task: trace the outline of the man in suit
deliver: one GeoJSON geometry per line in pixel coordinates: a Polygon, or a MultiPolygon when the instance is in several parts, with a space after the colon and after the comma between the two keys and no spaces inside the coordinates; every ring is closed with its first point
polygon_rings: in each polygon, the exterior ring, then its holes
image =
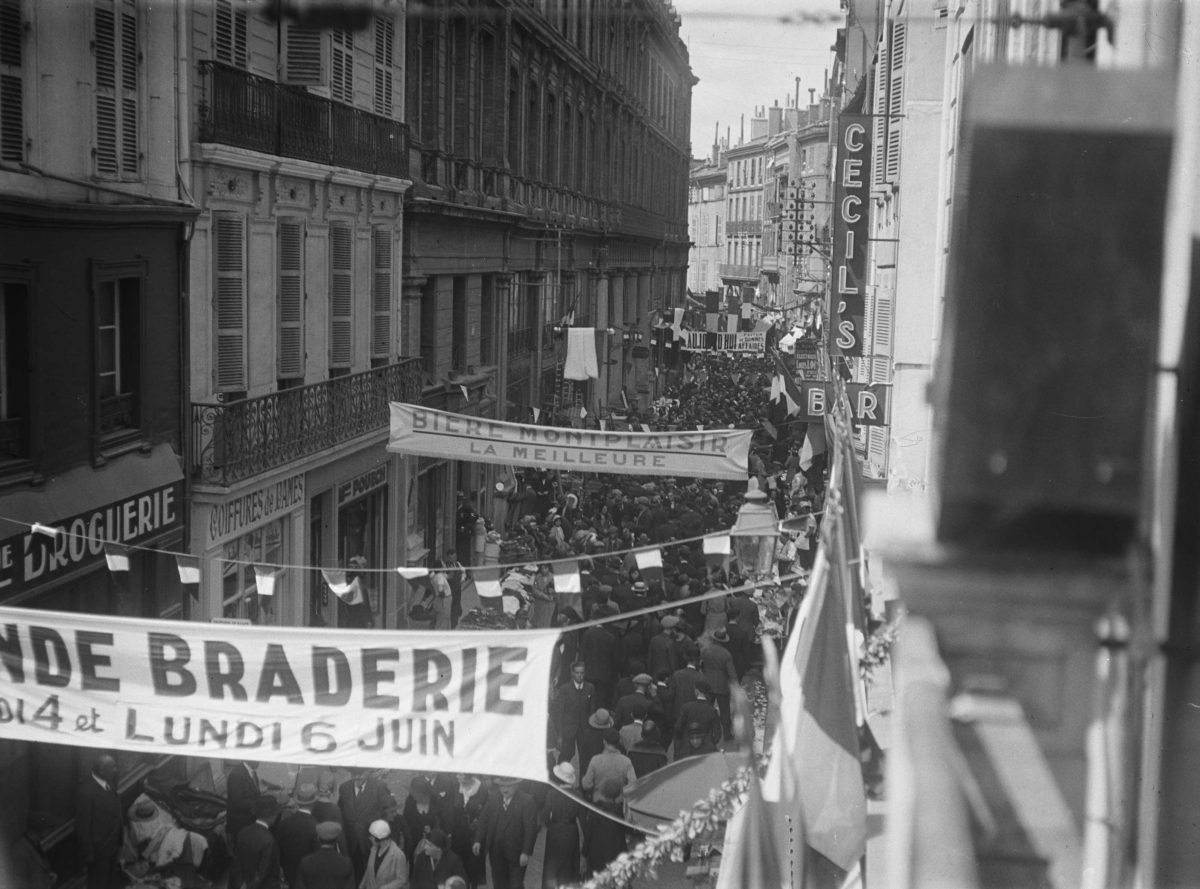
{"type": "Polygon", "coordinates": [[[530,860],[538,831],[534,804],[530,795],[517,789],[520,779],[498,778],[495,782],[500,792],[490,797],[478,823],[473,850],[475,855],[486,854],[492,869],[492,889],[523,889],[526,868],[530,860]]]}
{"type": "Polygon", "coordinates": [[[290,889],[355,889],[356,885],[353,865],[350,859],[338,851],[338,844],[342,834],[341,824],[335,822],[322,822],[317,825],[318,849],[302,858],[297,869],[295,882],[290,885],[290,889]]]}
{"type": "Polygon", "coordinates": [[[585,667],[581,662],[571,665],[571,679],[557,688],[550,704],[550,716],[557,745],[559,762],[570,761],[575,753],[579,733],[597,706],[595,685],[585,680],[585,667]]]}
{"type": "Polygon", "coordinates": [[[317,820],[311,811],[317,800],[317,789],[314,783],[304,783],[299,786],[293,798],[296,810],[282,819],[277,831],[281,867],[286,883],[294,886],[297,870],[302,859],[318,849],[317,820]]]}
{"type": "Polygon", "coordinates": [[[380,819],[369,824],[368,832],[372,847],[366,858],[365,869],[358,889],[406,889],[409,884],[410,867],[405,852],[391,839],[391,830],[387,821],[380,819]]]}
{"type": "Polygon", "coordinates": [[[458,559],[457,549],[447,549],[443,563],[448,570],[445,573],[451,589],[450,628],[457,626],[462,614],[462,604],[461,599],[466,580],[466,571],[458,559]]]}
{"type": "Polygon", "coordinates": [[[710,642],[702,647],[702,672],[712,691],[713,702],[719,712],[725,740],[733,740],[731,705],[730,707],[730,688],[740,682],[735,668],[732,654],[727,646],[730,641],[726,628],[720,625],[712,633],[710,642]]]}
{"type": "MultiPolygon", "coordinates": [[[[593,684],[597,695],[595,705],[608,708],[612,704],[615,684],[619,668],[616,638],[605,625],[594,625],[583,631],[580,641],[579,656],[584,665],[586,679],[593,684]]],[[[594,619],[607,613],[599,603],[592,607],[591,617],[594,619]]]]}
{"type": "Polygon", "coordinates": [[[281,889],[281,880],[279,848],[272,831],[279,809],[279,803],[273,795],[263,793],[252,806],[253,822],[240,830],[235,840],[233,858],[230,869],[229,889],[281,889]]]}
{"type": "Polygon", "coordinates": [[[254,822],[253,808],[254,804],[262,794],[263,789],[257,774],[258,761],[243,761],[235,764],[226,776],[226,819],[225,826],[226,836],[231,850],[241,829],[254,822]]]}
{"type": "Polygon", "coordinates": [[[82,854],[86,864],[88,889],[115,889],[119,884],[120,873],[118,854],[122,844],[124,829],[122,810],[117,788],[118,771],[115,758],[103,753],[94,760],[91,774],[80,786],[77,798],[76,815],[76,833],[82,854]]]}
{"type": "Polygon", "coordinates": [[[459,876],[465,880],[467,875],[464,865],[458,856],[448,848],[448,837],[445,831],[434,827],[418,846],[412,867],[412,889],[437,889],[445,884],[450,877],[459,876]]]}
{"type": "Polygon", "coordinates": [[[361,880],[365,869],[366,858],[372,847],[369,828],[373,822],[385,819],[389,806],[395,806],[395,800],[385,784],[377,778],[370,776],[366,768],[353,768],[350,778],[339,787],[338,805],[342,813],[347,852],[354,864],[356,880],[361,880]]]}

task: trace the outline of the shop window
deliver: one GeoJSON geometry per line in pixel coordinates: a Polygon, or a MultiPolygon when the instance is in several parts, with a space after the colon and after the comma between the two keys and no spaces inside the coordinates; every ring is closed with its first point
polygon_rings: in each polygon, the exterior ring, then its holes
{"type": "Polygon", "coordinates": [[[274,596],[262,596],[258,594],[257,581],[254,566],[270,566],[286,564],[285,540],[288,518],[282,518],[225,544],[223,554],[223,617],[248,620],[255,625],[279,625],[281,621],[278,599],[289,594],[287,571],[283,572],[276,583],[274,596]]]}

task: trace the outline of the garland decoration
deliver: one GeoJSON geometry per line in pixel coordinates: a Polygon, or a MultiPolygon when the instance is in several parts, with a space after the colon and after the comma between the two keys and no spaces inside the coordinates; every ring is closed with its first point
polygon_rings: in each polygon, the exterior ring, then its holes
{"type": "Polygon", "coordinates": [[[684,847],[707,835],[721,830],[747,794],[750,778],[758,779],[750,767],[742,767],[735,776],[711,791],[707,799],[699,801],[689,810],[681,813],[675,821],[661,829],[658,834],[648,837],[632,850],[620,854],[605,870],[598,873],[582,884],[581,889],[623,889],[636,877],[649,873],[652,878],[656,876],[655,867],[667,860],[681,863],[684,859],[684,847]]]}

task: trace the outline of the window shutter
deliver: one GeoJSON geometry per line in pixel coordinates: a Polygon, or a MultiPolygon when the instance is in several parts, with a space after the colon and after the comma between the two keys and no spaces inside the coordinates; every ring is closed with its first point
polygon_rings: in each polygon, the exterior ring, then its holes
{"type": "Polygon", "coordinates": [[[218,391],[245,391],[247,380],[245,338],[246,331],[245,284],[245,225],[242,216],[230,213],[215,213],[213,223],[216,275],[215,309],[216,333],[216,387],[218,391]]]}
{"type": "Polygon", "coordinates": [[[94,46],[96,89],[96,169],[99,174],[112,176],[118,172],[117,146],[116,73],[116,55],[114,14],[109,8],[97,7],[95,11],[95,41],[94,46]]]}
{"type": "Polygon", "coordinates": [[[873,112],[875,116],[873,120],[872,149],[872,177],[874,186],[886,182],[884,161],[886,150],[888,119],[886,115],[888,108],[886,90],[889,81],[888,48],[886,36],[881,36],[875,65],[873,89],[873,112]]]}
{"type": "Polygon", "coordinates": [[[331,68],[331,94],[334,99],[349,104],[353,104],[354,94],[353,69],[353,32],[342,30],[332,31],[331,68]]]}
{"type": "Polygon", "coordinates": [[[375,21],[374,93],[373,98],[374,113],[390,118],[393,111],[393,57],[395,37],[395,26],[392,20],[379,16],[375,21]]]}
{"type": "Polygon", "coordinates": [[[905,51],[906,47],[906,24],[902,22],[893,22],[891,29],[891,44],[889,48],[890,75],[888,91],[888,124],[885,163],[886,167],[885,174],[887,182],[894,183],[898,180],[899,171],[901,126],[904,109],[903,99],[905,51]]]}
{"type": "Polygon", "coordinates": [[[0,0],[0,161],[24,162],[23,93],[23,28],[20,0],[0,0]]]}
{"type": "Polygon", "coordinates": [[[214,56],[219,61],[245,69],[248,63],[247,40],[247,13],[242,0],[215,0],[214,17],[215,21],[214,56]]]}
{"type": "Polygon", "coordinates": [[[295,379],[304,377],[304,288],[303,284],[304,230],[300,219],[280,219],[278,225],[278,289],[277,293],[278,329],[277,375],[279,379],[295,379]]]}
{"type": "Polygon", "coordinates": [[[373,272],[372,289],[372,303],[373,309],[372,322],[371,355],[372,359],[382,359],[387,360],[391,358],[393,289],[392,256],[392,229],[384,227],[374,227],[372,231],[373,272]]]}
{"type": "Polygon", "coordinates": [[[138,40],[136,15],[128,12],[121,13],[121,173],[136,177],[139,170],[138,127],[138,40]]]}
{"type": "Polygon", "coordinates": [[[331,279],[330,302],[330,368],[349,368],[352,362],[353,330],[353,288],[352,284],[353,256],[353,239],[349,224],[335,223],[330,226],[331,279]]]}
{"type": "Polygon", "coordinates": [[[868,461],[878,465],[886,478],[887,464],[887,448],[889,437],[889,431],[887,427],[867,427],[867,455],[868,461]]]}
{"type": "Polygon", "coordinates": [[[303,28],[288,23],[285,29],[285,42],[283,80],[287,84],[309,86],[324,86],[327,82],[324,36],[321,31],[303,28]]]}
{"type": "Polygon", "coordinates": [[[870,369],[869,383],[885,383],[890,381],[890,372],[892,349],[893,325],[893,301],[891,293],[888,289],[879,287],[874,289],[871,324],[873,357],[870,369]]]}

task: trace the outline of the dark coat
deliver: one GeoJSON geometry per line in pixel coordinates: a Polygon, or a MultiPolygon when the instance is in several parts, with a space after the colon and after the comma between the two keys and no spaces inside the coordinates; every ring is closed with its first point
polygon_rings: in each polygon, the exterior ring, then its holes
{"type": "MultiPolygon", "coordinates": [[[[594,812],[588,811],[584,828],[583,854],[587,861],[587,868],[589,875],[602,871],[626,849],[626,829],[621,824],[594,812]]],[[[624,817],[622,805],[618,802],[605,801],[596,801],[597,807],[607,810],[619,819],[624,817]]]]}
{"type": "Polygon", "coordinates": [[[230,870],[229,889],[277,889],[281,886],[279,849],[276,840],[269,830],[260,823],[256,821],[241,829],[237,836],[230,870]]]}
{"type": "Polygon", "coordinates": [[[577,882],[579,875],[580,837],[580,816],[583,808],[575,801],[555,787],[549,791],[539,819],[546,828],[545,855],[543,866],[543,886],[558,886],[577,882]]]}
{"type": "Polygon", "coordinates": [[[468,799],[464,799],[462,792],[457,788],[451,797],[452,807],[451,851],[455,852],[463,863],[468,873],[469,882],[475,885],[485,882],[485,857],[474,855],[472,847],[475,835],[491,792],[486,785],[481,785],[480,789],[468,799]]]}
{"type": "Polygon", "coordinates": [[[660,768],[668,763],[669,759],[666,751],[661,744],[649,742],[643,740],[636,743],[631,747],[627,754],[634,767],[635,774],[640,778],[660,768]]]}
{"type": "Polygon", "coordinates": [[[737,685],[738,677],[735,669],[731,652],[723,644],[713,641],[703,647],[702,652],[702,667],[703,675],[710,685],[715,695],[729,695],[731,685],[737,685]]]}
{"type": "Polygon", "coordinates": [[[298,868],[296,881],[290,889],[355,889],[356,884],[353,865],[350,859],[332,848],[325,847],[307,855],[301,861],[298,868]]]}
{"type": "Polygon", "coordinates": [[[243,762],[237,762],[226,777],[226,821],[225,826],[226,834],[231,840],[235,840],[243,828],[254,822],[253,807],[262,792],[259,784],[243,762]]]}
{"type": "Polygon", "coordinates": [[[601,683],[611,687],[618,674],[617,642],[615,638],[603,625],[590,627],[584,631],[580,643],[580,658],[585,666],[585,677],[590,681],[601,683]]]}
{"type": "Polygon", "coordinates": [[[550,704],[550,718],[557,736],[567,739],[575,738],[586,724],[588,718],[594,711],[597,706],[595,687],[593,683],[585,681],[581,690],[577,690],[572,682],[569,681],[556,689],[550,704]]]}
{"type": "Polygon", "coordinates": [[[85,859],[103,860],[115,858],[121,846],[124,830],[121,801],[114,787],[106,790],[99,785],[94,777],[89,775],[80,785],[77,797],[76,812],[76,836],[85,859]]]}
{"type": "Polygon", "coordinates": [[[281,866],[284,877],[288,884],[294,884],[297,869],[302,859],[319,848],[319,844],[316,830],[317,820],[312,814],[302,811],[297,811],[282,819],[276,831],[281,866]]]}
{"type": "Polygon", "coordinates": [[[731,654],[735,671],[739,680],[745,675],[753,659],[752,655],[753,639],[741,623],[739,617],[737,621],[727,623],[726,630],[729,637],[729,642],[724,644],[731,654]]]}
{"type": "Polygon", "coordinates": [[[692,724],[699,724],[706,737],[710,737],[715,745],[724,736],[719,713],[713,705],[700,699],[695,699],[688,702],[681,708],[680,715],[674,727],[677,747],[687,733],[688,727],[692,724]]]}
{"type": "Polygon", "coordinates": [[[671,694],[672,705],[671,722],[677,723],[682,709],[685,704],[696,699],[696,685],[703,678],[703,674],[698,670],[685,666],[673,674],[669,683],[671,694]]]}
{"type": "Polygon", "coordinates": [[[678,668],[677,654],[673,637],[663,632],[651,637],[648,646],[646,661],[647,672],[653,677],[657,678],[662,670],[666,670],[668,675],[675,672],[678,668]]]}
{"type": "Polygon", "coordinates": [[[535,807],[531,797],[523,791],[517,790],[514,794],[509,806],[505,811],[500,791],[491,794],[477,826],[475,840],[481,843],[488,857],[506,860],[516,864],[522,854],[531,856],[538,832],[535,807]]]}
{"type": "Polygon", "coordinates": [[[634,721],[650,718],[660,722],[662,718],[661,708],[656,701],[651,699],[647,696],[635,691],[620,698],[613,712],[614,719],[618,728],[624,727],[634,721]]]}
{"type": "Polygon", "coordinates": [[[354,791],[355,783],[353,779],[343,782],[339,788],[338,804],[343,816],[343,823],[348,850],[352,858],[357,854],[365,855],[371,848],[368,829],[372,822],[384,818],[386,809],[395,803],[390,790],[376,777],[369,777],[366,781],[363,792],[356,795],[354,791]]]}
{"type": "Polygon", "coordinates": [[[453,851],[443,850],[436,867],[432,866],[432,859],[424,853],[417,855],[412,865],[412,873],[410,885],[411,889],[436,889],[452,876],[459,876],[466,881],[467,875],[463,862],[453,851]]]}
{"type": "Polygon", "coordinates": [[[427,812],[419,812],[414,796],[410,795],[406,798],[402,813],[405,824],[405,840],[404,851],[409,861],[413,863],[415,850],[421,839],[423,839],[427,831],[437,828],[449,833],[452,827],[450,813],[446,810],[445,805],[439,797],[431,797],[427,812]]]}

